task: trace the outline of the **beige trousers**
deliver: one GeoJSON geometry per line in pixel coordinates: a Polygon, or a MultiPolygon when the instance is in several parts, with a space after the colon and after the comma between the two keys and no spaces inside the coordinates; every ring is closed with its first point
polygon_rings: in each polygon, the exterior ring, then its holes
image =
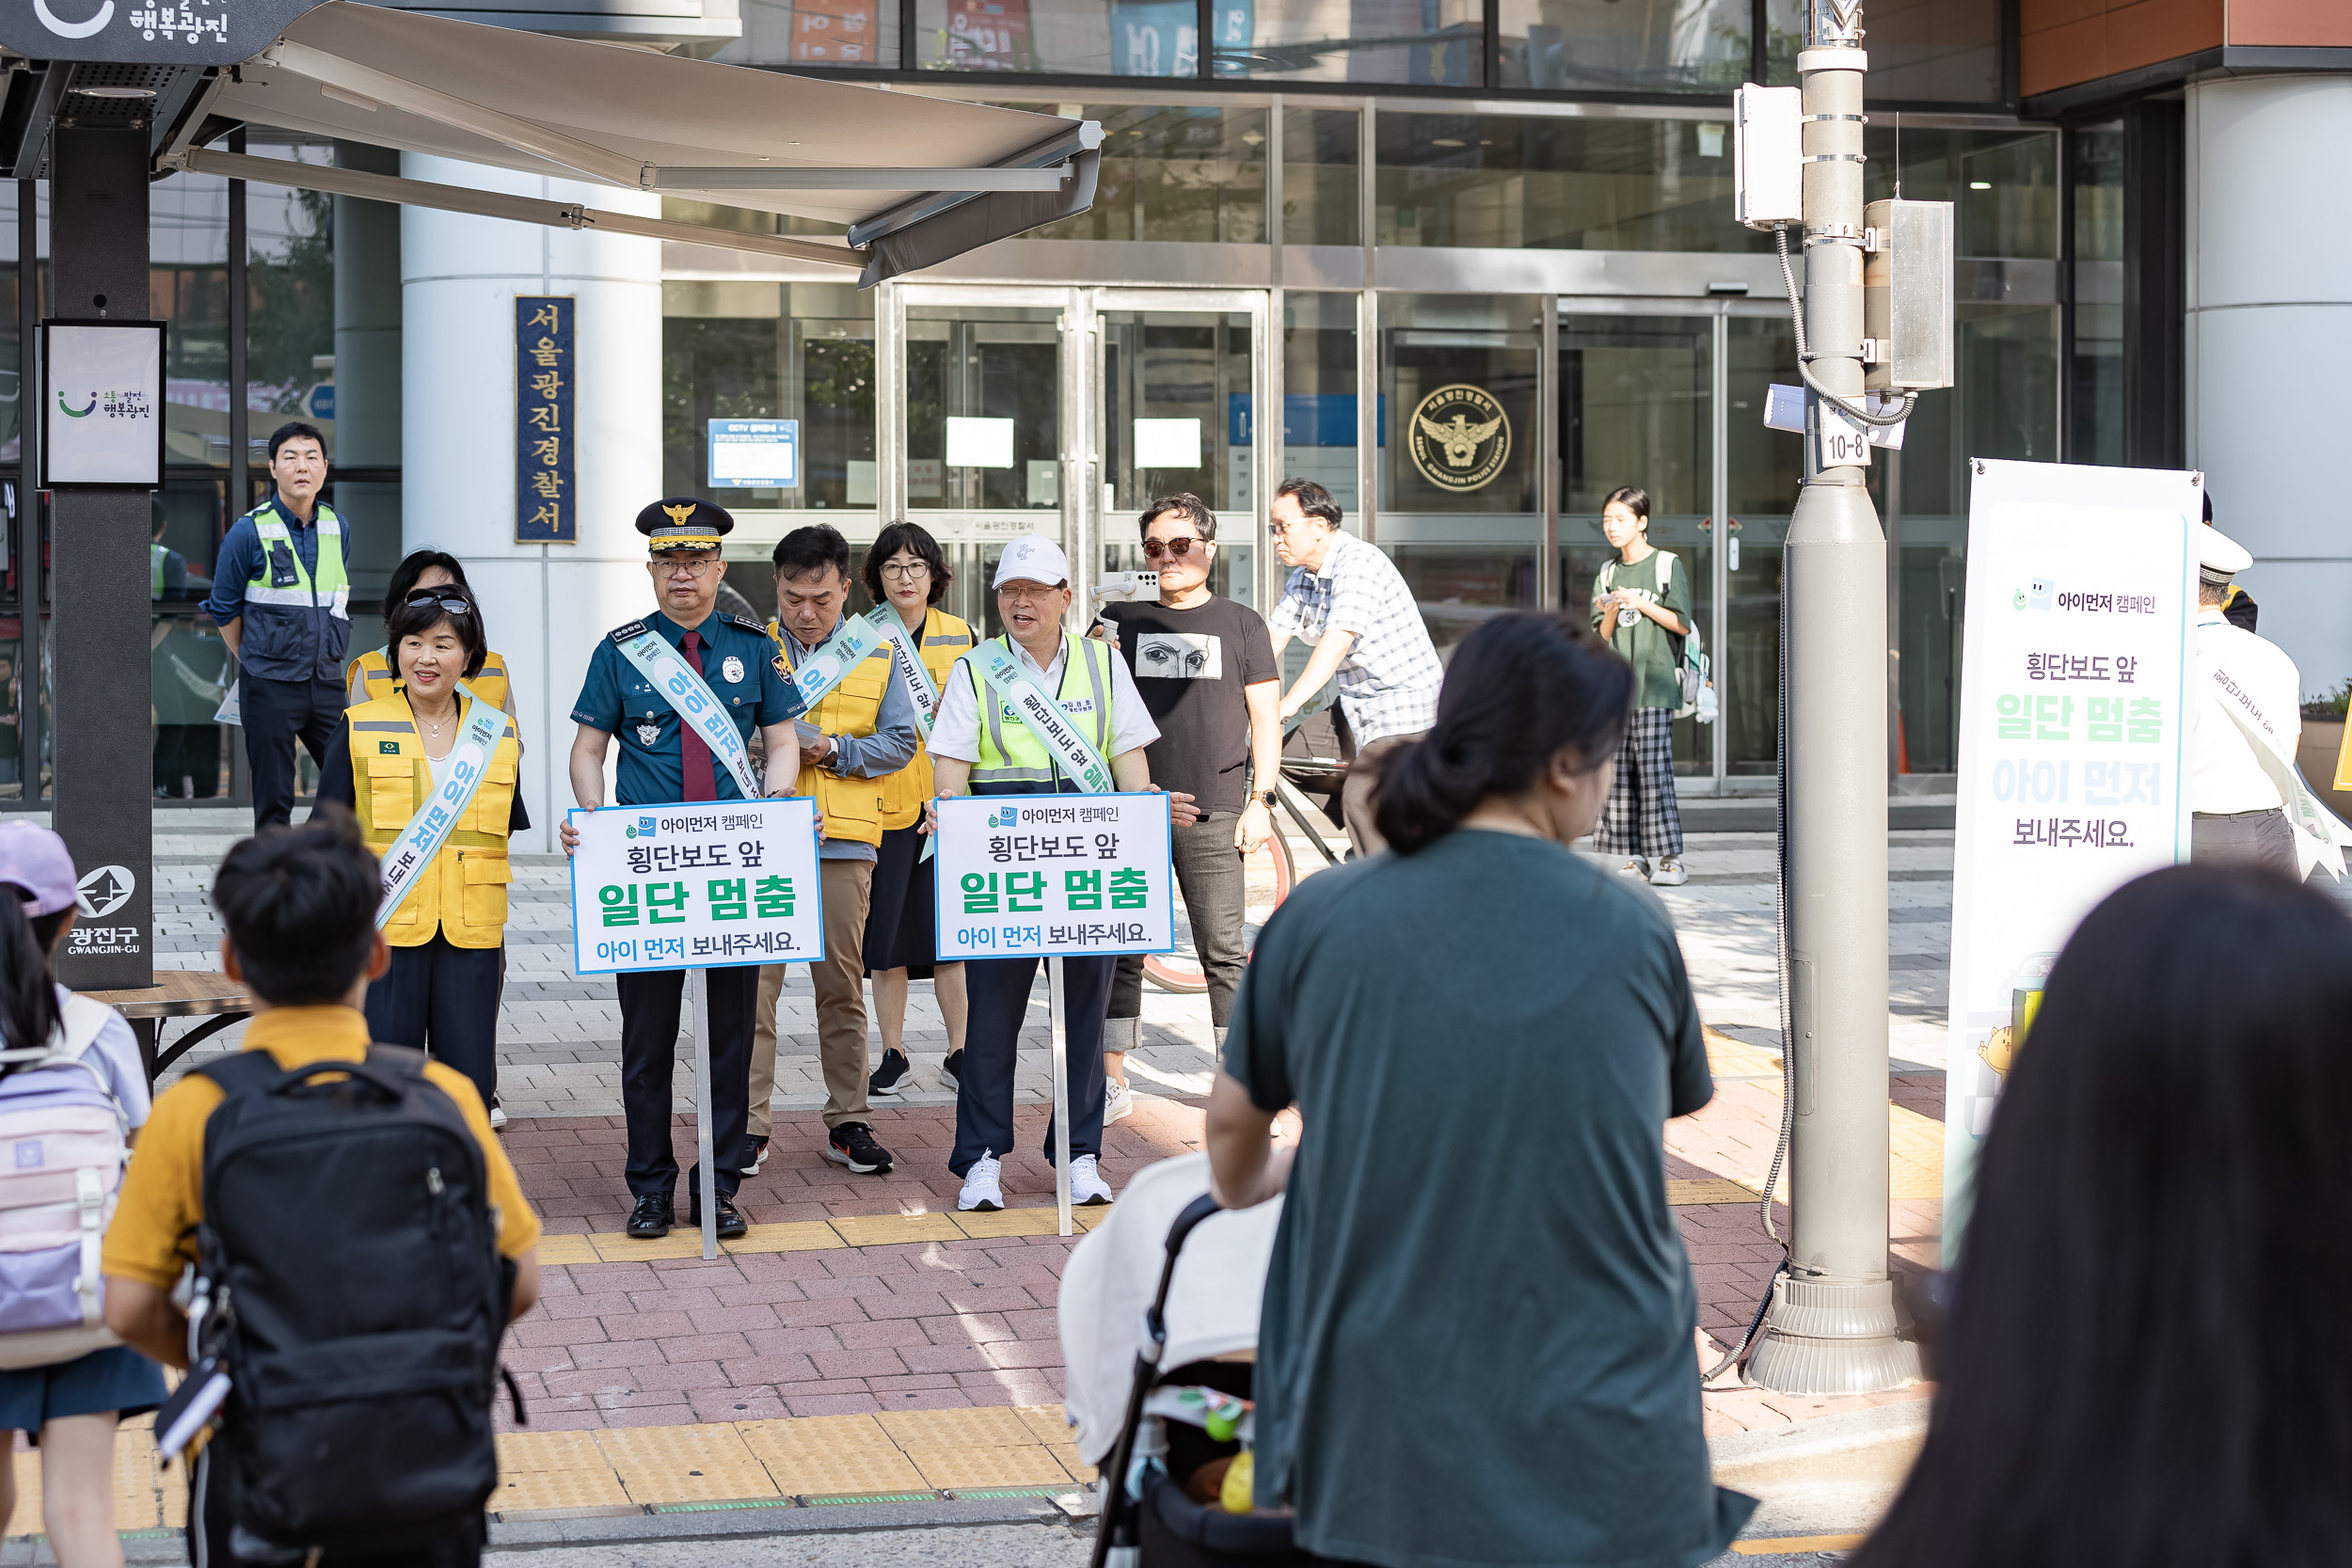
{"type": "MultiPolygon", "coordinates": [[[[867,1120],[868,1046],[863,957],[863,943],[874,869],[874,862],[829,859],[820,862],[826,958],[810,968],[816,1002],[820,1061],[828,1096],[823,1117],[828,1130],[846,1122],[867,1120]]],[[[749,1134],[764,1138],[772,1134],[771,1101],[774,1093],[778,1004],[787,965],[769,965],[761,967],[750,1065],[749,1134]]]]}

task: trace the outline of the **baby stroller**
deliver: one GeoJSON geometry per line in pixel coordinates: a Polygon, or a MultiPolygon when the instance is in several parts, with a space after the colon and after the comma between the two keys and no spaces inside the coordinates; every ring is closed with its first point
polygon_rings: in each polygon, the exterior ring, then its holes
{"type": "Polygon", "coordinates": [[[1239,1452],[1239,1442],[1215,1440],[1201,1428],[1146,1410],[1155,1392],[1206,1387],[1243,1398],[1249,1397],[1263,1284],[1281,1208],[1279,1198],[1248,1211],[1222,1212],[1208,1192],[1207,1157],[1195,1153],[1162,1162],[1135,1176],[1107,1221],[1079,1243],[1065,1271],[1059,1297],[1059,1327],[1068,1372],[1066,1407],[1082,1458],[1102,1471],[1102,1506],[1092,1568],[1234,1568],[1238,1560],[1267,1568],[1318,1561],[1295,1546],[1290,1514],[1236,1514],[1187,1496],[1186,1485],[1204,1468],[1239,1452]]]}

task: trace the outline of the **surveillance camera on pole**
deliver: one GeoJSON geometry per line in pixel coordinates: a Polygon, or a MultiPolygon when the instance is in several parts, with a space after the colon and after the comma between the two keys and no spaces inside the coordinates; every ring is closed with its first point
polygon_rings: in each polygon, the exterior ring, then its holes
{"type": "Polygon", "coordinates": [[[1783,849],[1791,1228],[1789,1271],[1776,1281],[1766,1328],[1747,1370],[1749,1382],[1790,1393],[1856,1393],[1892,1388],[1919,1375],[1916,1349],[1901,1339],[1888,1263],[1886,544],[1866,485],[1873,427],[1900,423],[1918,389],[1950,385],[1950,213],[1948,203],[1879,202],[1865,210],[1862,0],[1811,0],[1798,88],[1743,87],[1737,97],[1739,220],[1779,237],[1805,396],[1804,487],[1789,524],[1783,564],[1785,682],[1783,849]],[[1791,226],[1802,239],[1803,303],[1788,245],[1791,226]]]}

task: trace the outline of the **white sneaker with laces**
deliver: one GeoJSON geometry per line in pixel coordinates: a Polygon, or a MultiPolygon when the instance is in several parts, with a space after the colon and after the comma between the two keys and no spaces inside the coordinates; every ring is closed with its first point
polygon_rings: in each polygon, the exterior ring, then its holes
{"type": "Polygon", "coordinates": [[[1134,1109],[1134,1095],[1129,1085],[1114,1080],[1108,1080],[1105,1086],[1104,1123],[1108,1125],[1130,1116],[1134,1109]]]}
{"type": "Polygon", "coordinates": [[[1104,1206],[1113,1202],[1115,1194],[1099,1173],[1097,1157],[1093,1155],[1080,1155],[1073,1158],[1070,1171],[1072,1201],[1074,1206],[1104,1206]]]}
{"type": "Polygon", "coordinates": [[[1689,873],[1677,858],[1667,858],[1659,862],[1647,879],[1652,886],[1672,887],[1685,885],[1689,879],[1689,873]]]}
{"type": "Polygon", "coordinates": [[[494,1101],[489,1111],[489,1120],[493,1131],[502,1131],[507,1124],[508,1118],[501,1106],[494,1101]]]}
{"type": "Polygon", "coordinates": [[[968,1171],[958,1200],[959,1212],[997,1212],[1005,1208],[1000,1180],[1001,1162],[990,1152],[985,1153],[968,1171]]]}

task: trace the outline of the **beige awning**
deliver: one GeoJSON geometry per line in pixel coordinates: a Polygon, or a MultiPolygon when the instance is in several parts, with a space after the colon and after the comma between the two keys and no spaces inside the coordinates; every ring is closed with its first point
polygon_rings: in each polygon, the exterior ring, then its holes
{"type": "MultiPolygon", "coordinates": [[[[474,192],[453,203],[450,187],[373,176],[376,197],[478,212],[503,201],[551,213],[493,211],[492,214],[681,238],[861,266],[866,283],[1087,209],[1092,198],[1101,127],[1085,121],[662,55],[646,50],[487,26],[343,0],[330,0],[296,19],[269,49],[219,80],[191,123],[227,120],[848,225],[850,246],[644,219],[474,192]]],[[[276,183],[342,189],[349,173],[269,160],[276,183]]],[[[162,164],[228,172],[224,155],[172,148],[162,164]]]]}

